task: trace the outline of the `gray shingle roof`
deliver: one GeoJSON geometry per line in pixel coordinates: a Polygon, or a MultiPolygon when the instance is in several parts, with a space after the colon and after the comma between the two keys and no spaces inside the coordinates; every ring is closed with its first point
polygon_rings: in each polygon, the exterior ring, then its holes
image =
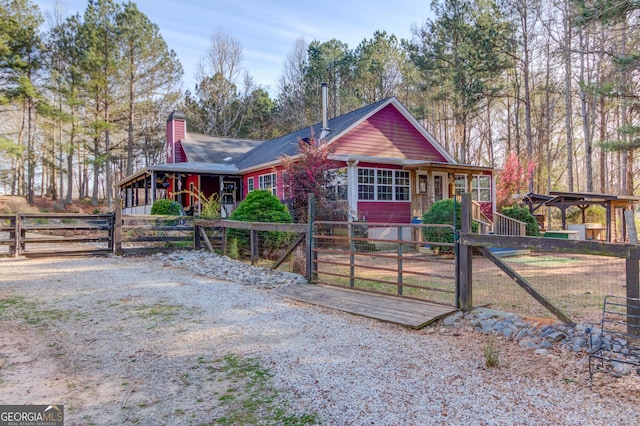
{"type": "MultiPolygon", "coordinates": [[[[257,146],[252,150],[243,155],[238,159],[236,164],[240,170],[248,169],[277,160],[283,156],[293,156],[298,154],[298,140],[309,138],[313,135],[318,139],[321,135],[322,123],[317,123],[312,126],[301,129],[278,138],[267,141],[257,146]]],[[[387,98],[359,109],[332,119],[328,120],[328,126],[330,131],[326,139],[331,139],[335,136],[340,134],[356,123],[370,114],[382,105],[387,103],[393,98],[387,98]]]]}
{"type": "Polygon", "coordinates": [[[260,140],[237,139],[233,138],[208,136],[203,134],[187,133],[186,138],[181,143],[189,162],[200,163],[234,164],[244,153],[265,142],[260,140]]]}
{"type": "Polygon", "coordinates": [[[238,173],[238,168],[233,164],[206,163],[198,162],[182,162],[180,163],[161,164],[149,166],[148,165],[147,170],[159,172],[178,173],[188,173],[211,174],[218,174],[222,173],[231,174],[238,173]]]}

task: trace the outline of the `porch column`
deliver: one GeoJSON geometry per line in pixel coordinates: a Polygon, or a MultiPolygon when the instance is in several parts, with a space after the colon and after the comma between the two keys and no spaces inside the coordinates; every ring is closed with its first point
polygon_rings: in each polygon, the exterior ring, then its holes
{"type": "Polygon", "coordinates": [[[357,206],[358,198],[358,161],[348,161],[347,172],[347,198],[349,213],[349,221],[357,220],[358,216],[357,212],[358,210],[357,206]]]}
{"type": "Polygon", "coordinates": [[[497,217],[492,213],[495,213],[497,208],[496,199],[497,195],[497,191],[494,172],[492,170],[491,178],[490,176],[491,182],[491,199],[492,211],[491,209],[492,215],[492,221],[495,221],[495,217],[497,217]]]}
{"type": "Polygon", "coordinates": [[[472,173],[469,173],[465,176],[467,176],[467,192],[469,192],[472,196],[471,198],[473,199],[473,175],[472,173]]]}
{"type": "Polygon", "coordinates": [[[448,173],[447,178],[448,176],[448,184],[447,182],[448,190],[448,196],[449,198],[453,198],[455,194],[455,173],[448,173]]]}
{"type": "Polygon", "coordinates": [[[155,203],[156,199],[156,173],[157,172],[153,171],[151,173],[151,205],[153,205],[155,203]]]}
{"type": "Polygon", "coordinates": [[[434,197],[434,186],[432,170],[430,169],[428,170],[427,171],[427,198],[426,202],[425,211],[429,209],[433,203],[435,198],[434,197]]]}

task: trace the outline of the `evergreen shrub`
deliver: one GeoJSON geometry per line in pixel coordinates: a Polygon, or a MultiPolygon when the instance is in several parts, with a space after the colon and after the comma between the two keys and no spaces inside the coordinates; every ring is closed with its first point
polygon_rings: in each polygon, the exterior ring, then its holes
{"type": "Polygon", "coordinates": [[[526,236],[540,236],[539,227],[536,218],[529,212],[528,208],[516,206],[511,206],[509,207],[503,207],[502,214],[509,217],[526,223],[526,236]]]}
{"type": "MultiPolygon", "coordinates": [[[[245,199],[238,206],[230,216],[231,220],[250,222],[292,223],[292,218],[286,206],[275,196],[270,191],[264,190],[257,190],[249,193],[245,199]]],[[[272,251],[282,247],[289,241],[289,233],[270,231],[259,231],[258,236],[261,246],[266,249],[272,251]]],[[[227,230],[227,238],[236,238],[239,251],[247,252],[250,248],[250,234],[249,230],[232,229],[227,230]]]]}

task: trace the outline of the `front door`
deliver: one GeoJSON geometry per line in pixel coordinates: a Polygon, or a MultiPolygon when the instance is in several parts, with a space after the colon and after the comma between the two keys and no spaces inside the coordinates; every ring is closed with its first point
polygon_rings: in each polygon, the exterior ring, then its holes
{"type": "Polygon", "coordinates": [[[236,206],[236,182],[232,181],[228,181],[224,180],[223,185],[221,199],[221,216],[224,218],[229,217],[231,213],[235,210],[236,206]]]}
{"type": "Polygon", "coordinates": [[[436,173],[434,172],[432,176],[433,178],[433,199],[435,203],[443,199],[448,198],[448,186],[446,180],[446,173],[436,173]]]}

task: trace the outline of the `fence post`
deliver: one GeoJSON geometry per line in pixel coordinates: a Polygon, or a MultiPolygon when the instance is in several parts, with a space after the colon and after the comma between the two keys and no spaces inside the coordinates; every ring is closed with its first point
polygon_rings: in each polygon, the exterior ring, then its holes
{"type": "Polygon", "coordinates": [[[308,282],[311,283],[315,276],[313,271],[314,267],[313,234],[313,227],[315,219],[315,198],[313,193],[308,193],[308,227],[306,243],[306,277],[308,282]]]}
{"type": "MultiPolygon", "coordinates": [[[[468,310],[473,307],[472,292],[472,247],[464,244],[460,244],[459,239],[455,242],[458,247],[458,267],[456,284],[459,300],[456,300],[456,305],[463,310],[468,310]]],[[[471,193],[464,193],[461,197],[461,233],[466,234],[471,232],[471,193]]]]}
{"type": "MultiPolygon", "coordinates": [[[[626,260],[626,297],[636,299],[640,298],[640,268],[639,264],[640,260],[640,248],[635,248],[631,250],[630,255],[626,260]]],[[[633,301],[629,300],[628,305],[627,318],[628,316],[627,334],[640,335],[640,308],[637,301],[633,301]]]]}
{"type": "Polygon", "coordinates": [[[123,222],[122,215],[123,199],[117,199],[115,209],[113,221],[112,226],[112,249],[115,255],[120,256],[122,255],[122,228],[123,222]]]}
{"type": "Polygon", "coordinates": [[[403,258],[402,260],[403,252],[403,237],[402,232],[403,234],[403,227],[398,225],[397,230],[398,243],[397,252],[398,257],[397,262],[398,271],[397,274],[398,287],[397,291],[398,295],[402,295],[403,291],[403,258]]]}
{"type": "Polygon", "coordinates": [[[250,239],[251,261],[251,265],[255,265],[258,261],[258,255],[259,251],[258,242],[257,231],[253,229],[253,226],[251,226],[250,235],[250,239]]]}
{"type": "Polygon", "coordinates": [[[197,251],[201,249],[201,237],[200,230],[204,231],[204,228],[201,229],[201,228],[197,226],[196,222],[196,218],[194,217],[192,222],[193,224],[193,228],[194,250],[196,250],[197,251]]]}
{"type": "Polygon", "coordinates": [[[18,214],[16,216],[16,222],[15,226],[16,232],[16,249],[15,256],[17,257],[21,256],[26,249],[25,244],[26,232],[22,225],[23,220],[22,215],[18,214]]]}
{"type": "Polygon", "coordinates": [[[19,214],[16,214],[15,218],[13,222],[14,229],[10,233],[10,238],[12,238],[14,243],[13,250],[12,252],[10,247],[10,253],[14,255],[14,257],[19,257],[20,253],[20,225],[19,214]]]}
{"type": "Polygon", "coordinates": [[[355,231],[353,222],[349,222],[348,227],[349,240],[350,252],[350,261],[349,286],[353,289],[355,286],[355,252],[356,250],[354,238],[355,238],[355,231]]]}
{"type": "Polygon", "coordinates": [[[222,252],[223,256],[226,256],[227,254],[227,233],[227,229],[226,227],[222,227],[222,252]]]}

